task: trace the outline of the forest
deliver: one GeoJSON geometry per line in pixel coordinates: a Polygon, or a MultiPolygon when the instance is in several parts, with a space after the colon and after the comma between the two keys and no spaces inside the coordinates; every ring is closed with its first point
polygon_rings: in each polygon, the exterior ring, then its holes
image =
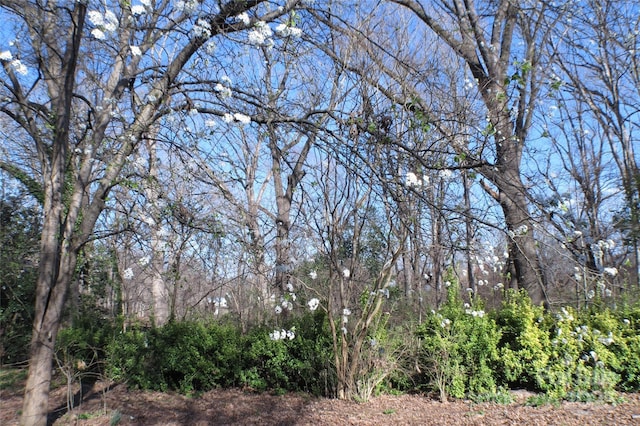
{"type": "Polygon", "coordinates": [[[218,387],[284,392],[297,391],[334,398],[365,401],[378,392],[431,392],[442,400],[467,397],[499,399],[509,389],[524,387],[540,393],[539,400],[616,400],[619,391],[640,391],[640,159],[636,137],[640,127],[640,14],[634,0],[194,0],[68,1],[0,0],[0,195],[0,368],[28,368],[21,422],[26,425],[45,425],[52,375],[59,370],[70,382],[106,378],[138,388],[193,394],[218,387]]]}

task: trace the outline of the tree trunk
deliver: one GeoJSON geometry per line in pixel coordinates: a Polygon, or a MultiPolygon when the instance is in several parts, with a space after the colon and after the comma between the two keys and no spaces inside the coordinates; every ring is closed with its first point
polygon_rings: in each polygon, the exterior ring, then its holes
{"type": "MultiPolygon", "coordinates": [[[[60,326],[66,296],[77,260],[77,255],[74,250],[63,250],[59,251],[43,250],[41,256],[41,265],[37,285],[37,298],[33,331],[31,343],[28,378],[26,383],[21,425],[47,425],[48,402],[55,342],[60,326]]],[[[43,229],[43,247],[51,248],[58,245],[57,236],[59,231],[56,226],[53,233],[50,222],[43,229]]],[[[68,241],[62,240],[62,248],[69,247],[68,241]]]]}
{"type": "MultiPolygon", "coordinates": [[[[38,333],[34,332],[31,344],[30,358],[28,379],[26,384],[24,396],[23,410],[20,424],[32,426],[47,424],[48,404],[50,385],[52,372],[53,348],[53,339],[48,338],[49,333],[54,333],[52,327],[46,327],[42,326],[38,333]]],[[[57,332],[57,326],[54,331],[57,332]]]]}
{"type": "MultiPolygon", "coordinates": [[[[22,425],[47,425],[48,400],[55,341],[59,329],[66,296],[76,264],[78,247],[74,246],[72,238],[84,198],[84,192],[74,185],[74,191],[69,200],[65,200],[69,147],[69,130],[77,61],[86,11],[86,4],[77,2],[73,11],[74,25],[69,30],[63,57],[59,63],[53,62],[54,66],[60,65],[59,75],[52,76],[48,87],[53,99],[53,111],[55,119],[51,153],[42,155],[44,190],[44,203],[43,208],[45,215],[41,238],[39,272],[36,287],[36,300],[30,352],[29,371],[25,392],[21,421],[22,425]]],[[[53,33],[43,34],[50,48],[57,45],[53,33]]]]}
{"type": "Polygon", "coordinates": [[[515,276],[510,278],[516,282],[518,286],[526,290],[534,303],[539,304],[547,302],[542,270],[537,253],[532,221],[528,212],[528,203],[525,195],[526,189],[520,179],[518,170],[513,170],[509,173],[505,173],[506,180],[499,179],[496,183],[500,190],[499,201],[502,208],[508,230],[508,248],[510,261],[512,265],[515,276]]]}

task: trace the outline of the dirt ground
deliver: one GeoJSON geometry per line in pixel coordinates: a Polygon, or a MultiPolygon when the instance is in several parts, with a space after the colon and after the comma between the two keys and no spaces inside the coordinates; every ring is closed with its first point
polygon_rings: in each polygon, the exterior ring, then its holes
{"type": "MultiPolygon", "coordinates": [[[[515,402],[508,404],[483,403],[477,404],[465,400],[443,403],[426,396],[410,395],[377,397],[366,403],[359,403],[312,397],[300,394],[275,395],[250,393],[239,390],[215,390],[197,397],[188,397],[176,394],[127,390],[124,385],[107,386],[98,383],[85,390],[82,404],[69,413],[66,408],[66,387],[60,387],[52,391],[50,424],[59,425],[229,425],[565,425],[640,425],[640,394],[623,394],[624,402],[617,405],[594,403],[564,403],[558,406],[546,405],[539,407],[527,406],[525,402],[531,394],[522,391],[514,393],[515,402]]],[[[0,426],[17,425],[22,401],[21,389],[14,388],[10,390],[0,390],[0,426]]]]}

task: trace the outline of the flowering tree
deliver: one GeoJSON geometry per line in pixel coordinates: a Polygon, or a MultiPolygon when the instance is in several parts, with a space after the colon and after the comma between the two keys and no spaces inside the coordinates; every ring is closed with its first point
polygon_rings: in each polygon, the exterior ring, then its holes
{"type": "Polygon", "coordinates": [[[27,176],[39,183],[45,212],[43,226],[29,374],[21,423],[37,425],[46,423],[47,406],[53,350],[67,293],[76,264],[78,251],[92,235],[95,223],[109,201],[110,192],[119,182],[120,172],[130,156],[148,136],[154,125],[170,111],[190,109],[191,104],[184,90],[185,71],[199,51],[212,47],[212,40],[237,32],[261,26],[288,13],[299,2],[286,1],[279,5],[264,1],[186,2],[150,1],[96,4],[82,2],[47,4],[20,0],[2,2],[3,21],[15,23],[13,46],[4,46],[0,58],[3,70],[1,112],[16,123],[25,142],[29,141],[37,166],[32,170],[14,170],[13,175],[27,182],[27,176]]]}

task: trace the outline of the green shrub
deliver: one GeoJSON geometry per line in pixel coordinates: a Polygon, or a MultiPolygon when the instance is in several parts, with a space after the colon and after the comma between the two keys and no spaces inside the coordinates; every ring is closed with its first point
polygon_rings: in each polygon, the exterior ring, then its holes
{"type": "Polygon", "coordinates": [[[169,323],[163,327],[145,330],[135,329],[119,335],[109,347],[109,373],[114,380],[125,380],[133,387],[159,391],[174,390],[188,394],[205,391],[218,387],[241,386],[257,390],[302,391],[318,395],[325,394],[332,377],[328,364],[330,347],[328,333],[322,311],[290,320],[286,330],[294,330],[294,339],[272,340],[269,333],[274,331],[263,327],[254,328],[244,337],[235,326],[192,322],[169,323]]]}
{"type": "Polygon", "coordinates": [[[206,326],[202,323],[190,322],[172,323],[163,327],[146,330],[132,330],[119,336],[109,348],[109,372],[115,380],[125,380],[134,387],[153,390],[176,390],[183,393],[190,393],[204,391],[220,386],[235,386],[240,363],[242,347],[239,331],[233,327],[213,325],[206,326]]]}
{"type": "Polygon", "coordinates": [[[18,365],[29,359],[29,351],[34,314],[35,288],[38,275],[38,259],[41,224],[41,209],[30,202],[25,202],[25,194],[3,190],[0,194],[0,263],[1,267],[0,282],[0,366],[18,365]]]}
{"type": "Polygon", "coordinates": [[[116,332],[116,324],[94,314],[95,318],[85,317],[79,317],[74,320],[71,327],[61,329],[56,340],[56,350],[55,355],[59,366],[68,370],[73,369],[79,370],[85,376],[96,378],[104,373],[104,364],[106,357],[106,348],[113,339],[116,332]]]}
{"type": "Polygon", "coordinates": [[[543,307],[533,305],[526,292],[509,290],[506,294],[502,305],[495,315],[495,319],[501,335],[498,345],[499,349],[499,355],[498,370],[500,383],[510,387],[524,387],[532,389],[540,389],[539,373],[546,370],[549,360],[550,339],[545,320],[543,307]]]}
{"type": "Polygon", "coordinates": [[[587,401],[595,399],[611,400],[615,395],[615,388],[620,377],[613,371],[620,366],[619,360],[611,349],[615,342],[621,340],[617,332],[616,321],[607,310],[600,312],[587,311],[580,314],[569,308],[562,308],[555,318],[555,324],[553,328],[548,369],[539,371],[537,376],[540,388],[552,397],[580,401],[587,401]]]}
{"type": "MultiPolygon", "coordinates": [[[[449,286],[447,301],[438,312],[432,312],[416,329],[418,351],[407,349],[406,327],[391,329],[383,325],[370,332],[365,361],[372,365],[372,374],[382,367],[393,371],[382,381],[377,381],[374,392],[430,388],[437,390],[443,399],[469,397],[479,400],[506,400],[504,389],[523,386],[544,393],[544,400],[617,401],[616,390],[634,391],[640,388],[640,306],[629,304],[615,310],[605,308],[576,311],[568,306],[552,314],[532,304],[525,292],[508,291],[500,309],[490,315],[483,312],[481,300],[473,299],[471,305],[464,304],[456,284],[449,286]],[[423,372],[419,376],[409,373],[417,367],[423,372]]],[[[114,379],[142,389],[175,390],[185,393],[205,391],[215,387],[239,386],[260,391],[299,391],[329,396],[336,387],[336,375],[332,355],[332,344],[325,313],[319,310],[296,317],[290,317],[277,327],[255,327],[244,336],[236,326],[193,322],[171,323],[161,328],[135,329],[113,336],[115,328],[100,328],[89,322],[61,332],[59,345],[70,350],[70,358],[84,359],[96,348],[107,346],[106,355],[109,375],[114,379]]],[[[375,380],[365,375],[358,380],[375,380]]]]}
{"type": "Polygon", "coordinates": [[[158,389],[153,385],[158,383],[159,377],[153,377],[157,371],[150,366],[149,339],[150,331],[136,328],[132,328],[126,332],[122,332],[114,338],[107,348],[107,375],[113,380],[117,382],[125,382],[131,387],[143,389],[158,389]]]}
{"type": "Polygon", "coordinates": [[[611,350],[616,356],[619,361],[619,365],[614,369],[620,376],[619,389],[626,392],[636,392],[640,391],[640,304],[636,303],[632,305],[624,305],[615,312],[616,325],[618,330],[617,339],[611,347],[611,350]]]}
{"type": "Polygon", "coordinates": [[[316,311],[288,321],[283,327],[277,329],[262,327],[252,330],[246,338],[246,348],[243,354],[244,370],[240,372],[240,381],[242,385],[256,390],[295,391],[301,391],[311,393],[315,395],[326,395],[334,380],[333,374],[329,366],[331,342],[324,312],[316,311]],[[290,332],[293,338],[274,339],[274,333],[281,335],[281,331],[290,332]]]}
{"type": "Polygon", "coordinates": [[[447,301],[439,312],[432,312],[418,329],[417,334],[422,339],[419,364],[424,368],[430,381],[431,387],[438,391],[443,401],[449,396],[460,398],[468,395],[496,393],[497,385],[495,378],[496,364],[498,360],[498,344],[500,337],[495,321],[484,312],[480,301],[476,301],[471,305],[463,304],[459,291],[458,285],[449,285],[447,301]]]}

